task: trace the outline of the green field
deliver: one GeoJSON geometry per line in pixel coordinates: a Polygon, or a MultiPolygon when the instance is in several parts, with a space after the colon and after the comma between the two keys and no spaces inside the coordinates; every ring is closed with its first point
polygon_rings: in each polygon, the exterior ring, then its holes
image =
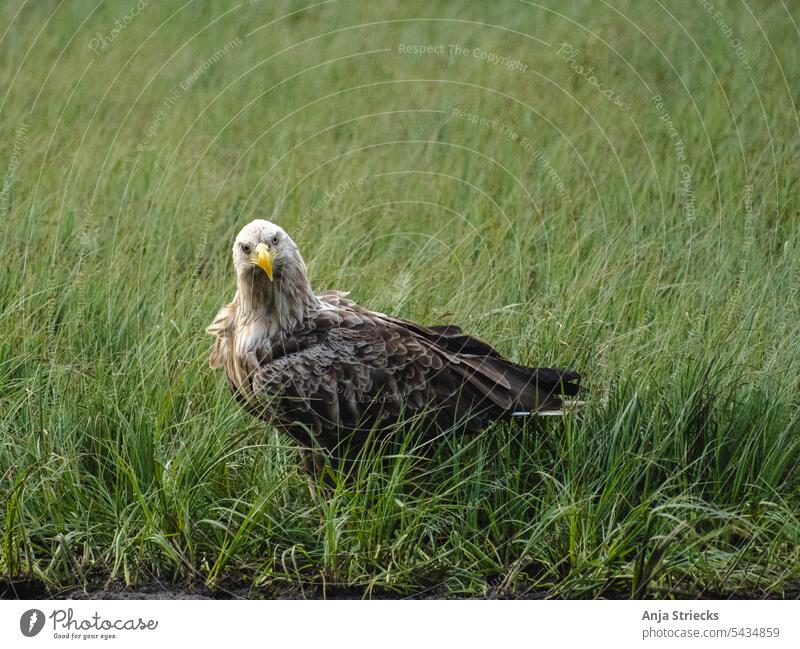
{"type": "Polygon", "coordinates": [[[297,596],[577,597],[796,596],[800,582],[800,202],[799,195],[800,9],[792,2],[684,2],[364,1],[74,2],[8,0],[0,6],[0,583],[63,591],[162,583],[165,588],[255,586],[258,593],[297,596]],[[580,413],[471,437],[449,436],[421,469],[413,451],[368,462],[358,478],[312,498],[292,440],[243,413],[207,362],[211,341],[203,330],[235,290],[229,250],[236,232],[253,217],[274,220],[299,242],[315,288],[348,290],[364,306],[432,324],[458,323],[525,365],[573,366],[585,376],[587,404],[580,413]]]}

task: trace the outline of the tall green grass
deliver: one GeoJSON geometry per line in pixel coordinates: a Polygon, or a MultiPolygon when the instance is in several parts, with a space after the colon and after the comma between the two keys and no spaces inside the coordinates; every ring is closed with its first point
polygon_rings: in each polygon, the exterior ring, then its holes
{"type": "Polygon", "coordinates": [[[527,592],[561,597],[787,594],[800,577],[800,377],[797,70],[799,13],[785,2],[718,3],[722,26],[699,3],[665,7],[640,3],[388,2],[149,3],[97,54],[89,48],[98,33],[107,39],[136,3],[13,2],[0,6],[0,174],[0,537],[0,576],[41,580],[54,590],[118,579],[132,586],[153,580],[219,584],[232,577],[317,594],[344,587],[354,594],[516,596],[527,592]],[[210,341],[202,331],[234,289],[229,246],[238,228],[254,217],[272,218],[298,240],[317,288],[349,289],[363,305],[431,323],[457,322],[524,364],[574,366],[585,375],[588,405],[577,415],[469,438],[447,437],[420,466],[411,440],[403,454],[366,456],[357,477],[312,498],[291,441],[239,411],[220,376],[206,367],[210,341]],[[527,70],[509,70],[472,55],[477,50],[520,60],[527,70]],[[444,53],[404,54],[400,45],[444,45],[444,53]],[[627,110],[611,103],[586,75],[625,99],[627,110]],[[565,41],[576,51],[571,62],[558,53],[565,41]]]}

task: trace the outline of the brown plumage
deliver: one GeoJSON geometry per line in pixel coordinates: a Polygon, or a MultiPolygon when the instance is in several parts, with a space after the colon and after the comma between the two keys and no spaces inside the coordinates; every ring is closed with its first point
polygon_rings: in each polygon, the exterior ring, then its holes
{"type": "Polygon", "coordinates": [[[314,453],[317,468],[323,457],[337,458],[345,445],[349,456],[372,435],[408,419],[421,419],[420,434],[431,435],[431,430],[457,427],[474,432],[495,421],[537,414],[561,414],[562,397],[578,394],[580,375],[567,369],[529,368],[505,359],[485,341],[465,334],[456,326],[426,326],[363,308],[336,290],[314,295],[307,278],[306,267],[295,244],[278,225],[259,220],[248,224],[239,234],[232,249],[238,289],[233,301],[222,309],[207,331],[216,337],[210,360],[211,367],[225,369],[229,386],[239,402],[254,415],[271,422],[314,453]]]}

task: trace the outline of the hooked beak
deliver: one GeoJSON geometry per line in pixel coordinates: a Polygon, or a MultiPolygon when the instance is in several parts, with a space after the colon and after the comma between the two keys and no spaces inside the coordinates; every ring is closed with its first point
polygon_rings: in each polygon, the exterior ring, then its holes
{"type": "Polygon", "coordinates": [[[256,247],[253,256],[251,257],[251,261],[262,269],[267,275],[271,282],[273,279],[273,264],[274,258],[268,246],[263,243],[259,243],[256,247]]]}

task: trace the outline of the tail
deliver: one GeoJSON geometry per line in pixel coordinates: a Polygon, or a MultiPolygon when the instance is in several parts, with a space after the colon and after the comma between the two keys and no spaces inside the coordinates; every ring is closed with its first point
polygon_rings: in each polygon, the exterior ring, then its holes
{"type": "Polygon", "coordinates": [[[560,416],[571,409],[583,405],[583,401],[563,399],[576,396],[581,392],[580,373],[564,368],[534,368],[520,365],[503,357],[498,351],[479,338],[464,334],[456,325],[442,325],[426,327],[406,320],[384,316],[386,320],[400,325],[435,344],[453,371],[458,373],[474,393],[464,401],[468,403],[490,405],[498,418],[536,415],[545,416],[560,416]]]}
{"type": "Polygon", "coordinates": [[[546,416],[560,416],[569,410],[583,405],[583,401],[564,397],[575,397],[581,392],[580,375],[575,371],[563,368],[532,368],[520,365],[501,357],[463,355],[459,355],[458,360],[463,364],[470,366],[473,371],[467,378],[481,388],[482,394],[504,411],[504,415],[514,417],[535,415],[546,416]]]}
{"type": "Polygon", "coordinates": [[[534,415],[543,416],[561,416],[570,411],[583,406],[586,402],[575,399],[566,399],[562,397],[573,397],[579,395],[582,389],[580,382],[581,378],[580,374],[572,370],[564,368],[524,368],[529,372],[530,383],[534,391],[523,385],[519,392],[518,401],[521,407],[515,409],[511,416],[518,417],[534,415]]]}

